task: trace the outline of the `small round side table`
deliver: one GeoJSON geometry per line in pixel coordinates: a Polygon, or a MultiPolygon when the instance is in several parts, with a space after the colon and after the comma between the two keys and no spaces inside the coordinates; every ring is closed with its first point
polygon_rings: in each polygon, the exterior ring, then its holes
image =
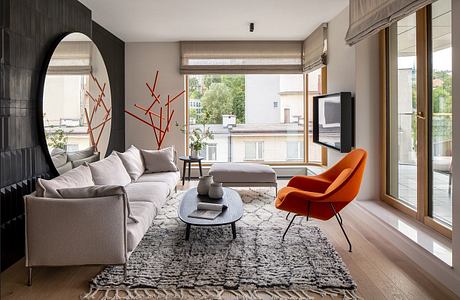
{"type": "Polygon", "coordinates": [[[183,160],[183,170],[182,181],[182,185],[184,185],[185,181],[185,175],[187,168],[187,164],[188,166],[188,181],[190,181],[191,177],[190,178],[191,170],[191,163],[198,162],[199,164],[200,177],[201,175],[202,177],[202,168],[201,161],[205,158],[203,157],[196,157],[184,156],[180,156],[179,158],[182,162],[183,160]]]}

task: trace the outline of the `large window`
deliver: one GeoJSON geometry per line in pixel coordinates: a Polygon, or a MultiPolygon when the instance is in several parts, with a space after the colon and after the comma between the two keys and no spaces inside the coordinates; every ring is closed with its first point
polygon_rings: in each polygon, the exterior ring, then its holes
{"type": "Polygon", "coordinates": [[[208,140],[208,146],[201,151],[207,162],[226,162],[261,161],[269,163],[305,163],[304,149],[305,139],[305,109],[304,78],[303,74],[252,74],[240,75],[187,75],[188,93],[188,127],[189,132],[195,128],[203,129],[203,125],[213,133],[213,139],[208,140]]]}
{"type": "Polygon", "coordinates": [[[384,60],[386,83],[384,96],[385,106],[384,130],[385,134],[383,142],[385,149],[383,158],[386,164],[384,180],[384,200],[449,237],[451,236],[452,216],[452,105],[452,85],[451,0],[439,0],[393,24],[386,30],[382,42],[384,46],[384,60]]]}

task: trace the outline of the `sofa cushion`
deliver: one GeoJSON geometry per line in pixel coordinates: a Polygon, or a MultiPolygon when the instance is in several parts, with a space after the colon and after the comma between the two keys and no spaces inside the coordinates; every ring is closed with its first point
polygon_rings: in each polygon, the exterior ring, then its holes
{"type": "Polygon", "coordinates": [[[72,164],[72,162],[68,161],[67,163],[59,167],[56,167],[56,169],[60,175],[61,175],[73,169],[72,164]]]}
{"type": "Polygon", "coordinates": [[[141,240],[148,229],[157,213],[157,210],[153,204],[149,202],[132,202],[131,205],[132,212],[134,216],[138,221],[138,223],[131,223],[127,224],[127,248],[128,252],[132,252],[136,247],[141,240]]]}
{"type": "Polygon", "coordinates": [[[66,188],[72,188],[89,186],[93,186],[94,184],[91,174],[90,168],[86,166],[81,166],[74,169],[68,171],[62,175],[50,180],[47,180],[39,178],[37,181],[37,186],[36,191],[38,197],[57,198],[61,198],[60,194],[58,193],[57,189],[66,188]]]}
{"type": "Polygon", "coordinates": [[[111,155],[104,159],[90,164],[89,165],[93,178],[94,183],[97,185],[119,185],[124,186],[131,182],[131,179],[124,166],[120,158],[116,154],[112,153],[111,155]]]}
{"type": "Polygon", "coordinates": [[[92,156],[95,152],[95,147],[91,146],[82,150],[70,152],[67,153],[69,160],[73,161],[78,160],[92,156]]]}
{"type": "Polygon", "coordinates": [[[76,160],[72,160],[71,162],[74,169],[75,168],[86,163],[90,163],[99,161],[100,159],[100,153],[96,153],[91,156],[84,158],[76,160]]]}
{"type": "Polygon", "coordinates": [[[261,164],[253,163],[216,163],[212,165],[209,174],[213,176],[213,180],[217,182],[228,183],[240,183],[244,182],[253,183],[276,183],[276,173],[270,166],[261,164]]]}
{"type": "Polygon", "coordinates": [[[162,182],[167,184],[170,191],[173,191],[176,186],[178,181],[180,178],[180,172],[163,172],[159,173],[156,173],[144,174],[138,178],[136,182],[162,182]]]}
{"type": "MultiPolygon", "coordinates": [[[[115,196],[120,195],[127,198],[126,190],[123,186],[113,185],[96,185],[92,186],[77,188],[65,188],[57,190],[62,198],[74,199],[95,198],[100,197],[115,196]]],[[[127,201],[128,218],[132,221],[137,223],[138,221],[133,215],[131,210],[129,201],[127,201]]]]}
{"type": "Polygon", "coordinates": [[[122,153],[114,151],[119,156],[122,161],[125,168],[133,181],[135,181],[145,172],[145,168],[142,156],[139,149],[132,145],[124,152],[122,153]]]}
{"type": "Polygon", "coordinates": [[[172,172],[178,171],[177,167],[174,161],[174,147],[169,147],[159,150],[141,150],[142,155],[144,160],[145,168],[145,173],[169,172],[174,171],[172,172]]]}
{"type": "Polygon", "coordinates": [[[169,189],[166,183],[159,182],[141,182],[137,183],[132,183],[124,187],[126,191],[130,203],[137,202],[149,202],[155,205],[155,207],[159,209],[165,202],[169,194],[169,189]]]}
{"type": "Polygon", "coordinates": [[[51,154],[51,158],[54,165],[57,168],[64,166],[67,162],[68,158],[67,153],[62,149],[56,148],[52,150],[51,154]]]}

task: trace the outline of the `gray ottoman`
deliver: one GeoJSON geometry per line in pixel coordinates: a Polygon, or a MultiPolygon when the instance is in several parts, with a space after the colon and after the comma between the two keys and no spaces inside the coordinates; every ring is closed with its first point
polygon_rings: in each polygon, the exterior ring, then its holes
{"type": "Polygon", "coordinates": [[[213,176],[213,180],[217,182],[221,182],[223,186],[234,187],[243,187],[258,186],[275,187],[277,192],[276,172],[269,166],[255,163],[214,163],[210,169],[209,174],[213,176]]]}

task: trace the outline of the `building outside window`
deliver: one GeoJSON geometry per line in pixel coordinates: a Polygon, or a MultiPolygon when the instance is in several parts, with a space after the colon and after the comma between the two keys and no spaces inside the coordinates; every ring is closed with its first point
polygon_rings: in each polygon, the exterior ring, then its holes
{"type": "Polygon", "coordinates": [[[302,158],[303,158],[304,154],[304,148],[302,143],[298,141],[288,141],[286,145],[287,145],[287,160],[298,160],[302,158]]]}
{"type": "Polygon", "coordinates": [[[260,141],[258,142],[245,142],[245,160],[263,160],[264,156],[264,142],[260,141]]]}
{"type": "Polygon", "coordinates": [[[305,111],[304,78],[303,74],[224,74],[222,75],[188,75],[188,98],[189,132],[196,128],[203,128],[203,124],[214,133],[214,139],[207,142],[216,146],[205,150],[215,154],[205,156],[205,161],[220,162],[242,162],[248,160],[257,160],[269,163],[304,163],[305,159],[303,155],[287,160],[286,141],[296,141],[303,145],[305,143],[304,128],[305,119],[304,115],[305,111]]]}

